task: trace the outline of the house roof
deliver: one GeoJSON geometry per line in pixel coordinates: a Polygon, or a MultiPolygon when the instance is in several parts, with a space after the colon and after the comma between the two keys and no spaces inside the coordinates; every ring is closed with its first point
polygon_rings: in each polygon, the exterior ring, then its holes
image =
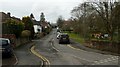
{"type": "Polygon", "coordinates": [[[46,22],[41,22],[41,26],[43,27],[48,26],[48,23],[46,22]]]}
{"type": "Polygon", "coordinates": [[[0,12],[0,21],[3,23],[5,23],[6,20],[11,18],[12,19],[14,19],[18,21],[21,21],[20,18],[18,18],[13,16],[13,17],[10,16],[10,13],[7,13],[7,14],[3,12],[0,12]]]}
{"type": "Polygon", "coordinates": [[[40,21],[33,20],[33,25],[40,25],[40,21]]]}

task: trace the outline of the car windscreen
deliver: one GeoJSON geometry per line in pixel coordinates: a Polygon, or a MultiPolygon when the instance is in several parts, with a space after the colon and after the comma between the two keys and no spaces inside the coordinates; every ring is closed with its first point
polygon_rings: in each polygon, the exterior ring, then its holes
{"type": "Polygon", "coordinates": [[[61,35],[61,37],[68,38],[70,36],[66,35],[61,35]]]}
{"type": "Polygon", "coordinates": [[[7,46],[8,44],[8,40],[1,40],[0,42],[0,46],[7,46]]]}

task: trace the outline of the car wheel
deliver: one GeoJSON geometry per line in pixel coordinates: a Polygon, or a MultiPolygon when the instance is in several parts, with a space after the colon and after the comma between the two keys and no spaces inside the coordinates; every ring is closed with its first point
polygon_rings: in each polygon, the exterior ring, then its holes
{"type": "Polygon", "coordinates": [[[14,53],[13,55],[13,49],[10,49],[12,50],[8,53],[8,57],[13,57],[14,53]]]}
{"type": "Polygon", "coordinates": [[[61,42],[58,43],[61,44],[61,42]]]}
{"type": "Polygon", "coordinates": [[[60,44],[61,44],[60,40],[59,43],[60,44]]]}
{"type": "Polygon", "coordinates": [[[70,44],[70,42],[67,43],[70,44]]]}

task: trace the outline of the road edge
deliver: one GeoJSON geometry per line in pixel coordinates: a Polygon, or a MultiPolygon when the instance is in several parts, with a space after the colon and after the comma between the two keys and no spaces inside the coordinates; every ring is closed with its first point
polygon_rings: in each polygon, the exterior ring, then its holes
{"type": "MultiPolygon", "coordinates": [[[[33,54],[31,51],[31,48],[35,45],[34,41],[33,43],[29,48],[30,52],[33,54]]],[[[41,59],[40,63],[41,61],[40,65],[41,63],[40,67],[44,66],[43,65],[43,60],[41,59]]]]}
{"type": "Polygon", "coordinates": [[[82,46],[81,48],[80,46],[77,48],[73,45],[70,44],[70,46],[76,49],[86,50],[86,51],[99,53],[102,54],[111,55],[120,56],[120,54],[118,54],[106,51],[102,51],[97,49],[90,48],[84,45],[82,45],[74,40],[72,38],[71,40],[74,44],[78,44],[82,46]]]}
{"type": "Polygon", "coordinates": [[[19,61],[16,55],[14,54],[16,61],[14,64],[15,65],[17,65],[19,61]]]}
{"type": "Polygon", "coordinates": [[[40,58],[42,61],[41,66],[40,67],[47,65],[50,66],[50,61],[43,56],[39,53],[36,51],[35,50],[35,45],[32,45],[30,49],[31,53],[32,53],[36,56],[40,58]]]}

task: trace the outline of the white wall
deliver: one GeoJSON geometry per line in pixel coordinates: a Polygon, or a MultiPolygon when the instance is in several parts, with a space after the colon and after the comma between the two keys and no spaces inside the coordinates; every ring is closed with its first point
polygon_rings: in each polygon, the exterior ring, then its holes
{"type": "Polygon", "coordinates": [[[34,32],[36,33],[40,32],[41,34],[42,30],[41,26],[37,25],[34,25],[34,32]],[[40,31],[37,30],[40,29],[40,31]]]}

